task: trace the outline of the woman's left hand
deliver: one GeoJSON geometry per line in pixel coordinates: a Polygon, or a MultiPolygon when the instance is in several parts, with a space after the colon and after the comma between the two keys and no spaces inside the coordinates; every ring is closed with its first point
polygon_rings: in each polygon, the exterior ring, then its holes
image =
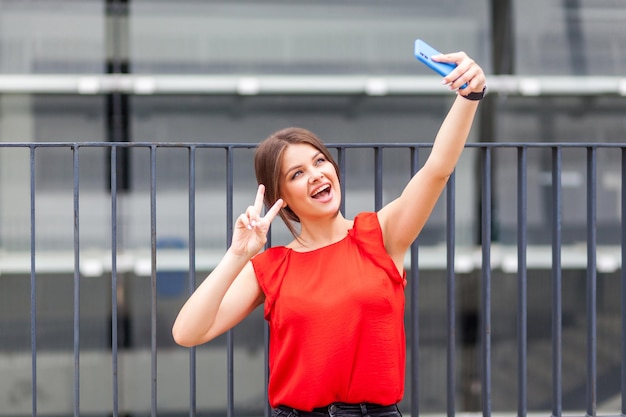
{"type": "Polygon", "coordinates": [[[432,61],[453,63],[458,66],[446,76],[443,79],[442,83],[449,86],[451,90],[456,90],[458,94],[465,96],[473,92],[482,92],[485,86],[486,80],[484,72],[480,66],[464,52],[455,52],[446,54],[436,55],[432,57],[432,61]],[[466,88],[460,89],[464,84],[468,84],[466,88]]]}

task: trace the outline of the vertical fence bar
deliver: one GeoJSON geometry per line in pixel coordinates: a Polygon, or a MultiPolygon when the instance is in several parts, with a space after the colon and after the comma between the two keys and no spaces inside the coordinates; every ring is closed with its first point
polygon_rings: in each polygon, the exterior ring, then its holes
{"type": "Polygon", "coordinates": [[[447,413],[448,417],[454,417],[455,413],[456,378],[455,379],[456,363],[455,359],[456,345],[456,323],[455,316],[456,312],[455,293],[456,286],[455,277],[455,182],[456,176],[454,171],[448,181],[446,188],[446,271],[447,284],[446,286],[447,300],[447,376],[447,413]]]}
{"type": "Polygon", "coordinates": [[[597,406],[597,366],[596,362],[597,358],[596,351],[597,353],[597,318],[596,313],[597,301],[596,297],[597,291],[597,277],[596,260],[597,238],[596,213],[597,178],[597,151],[596,147],[587,147],[587,274],[586,285],[587,289],[586,293],[587,301],[587,416],[591,416],[595,417],[597,406]]]}
{"type": "Polygon", "coordinates": [[[264,394],[265,395],[264,402],[264,417],[270,417],[272,413],[271,407],[269,403],[268,393],[269,371],[269,326],[266,321],[264,324],[264,344],[265,348],[264,357],[264,394]]]}
{"type": "Polygon", "coordinates": [[[117,278],[117,184],[117,147],[113,145],[110,149],[110,156],[111,200],[111,309],[112,313],[111,318],[111,329],[112,369],[112,385],[113,407],[112,411],[113,417],[117,417],[119,410],[118,368],[118,311],[117,288],[118,281],[117,278]]]}
{"type": "Polygon", "coordinates": [[[517,272],[518,282],[518,301],[517,322],[518,344],[518,417],[526,417],[527,413],[527,147],[520,147],[518,150],[518,171],[517,175],[518,179],[517,212],[517,246],[518,268],[517,272]]]}
{"type": "Polygon", "coordinates": [[[482,400],[483,416],[488,417],[491,415],[491,265],[491,223],[492,219],[491,214],[491,149],[487,147],[483,149],[482,193],[481,233],[482,255],[482,286],[481,290],[482,300],[482,330],[481,334],[482,342],[482,400]]]}
{"type": "MultiPolygon", "coordinates": [[[[626,264],[626,220],[623,213],[626,208],[626,181],[622,180],[621,187],[621,237],[620,241],[621,245],[621,313],[621,365],[621,416],[626,416],[626,272],[625,268],[626,264]]],[[[622,148],[621,157],[621,179],[626,178],[626,148],[622,148]]]]}
{"type": "Polygon", "coordinates": [[[345,215],[346,188],[345,180],[346,176],[346,152],[344,147],[337,147],[337,163],[339,167],[340,188],[342,197],[341,202],[340,209],[341,213],[345,215]]]}
{"type": "Polygon", "coordinates": [[[74,417],[78,417],[80,413],[80,353],[80,262],[79,205],[79,148],[77,144],[72,147],[73,153],[73,211],[74,233],[74,291],[73,332],[74,376],[74,398],[73,407],[74,417]]]}
{"type": "Polygon", "coordinates": [[[562,191],[561,185],[562,153],[560,147],[552,147],[552,206],[553,210],[552,217],[552,307],[552,376],[553,382],[552,389],[553,417],[561,417],[562,413],[562,297],[561,245],[562,247],[561,232],[562,191]]]}
{"type": "Polygon", "coordinates": [[[157,306],[156,276],[157,268],[157,235],[156,212],[156,145],[151,145],[150,150],[150,217],[151,239],[151,416],[156,417],[157,413],[157,324],[156,320],[157,306]]]}
{"type": "MultiPolygon", "coordinates": [[[[269,364],[270,330],[268,321],[264,321],[264,365],[264,394],[265,396],[264,417],[270,417],[272,414],[272,409],[269,402],[269,379],[270,373],[269,364]]],[[[270,225],[268,232],[266,244],[265,249],[272,247],[272,226],[270,225]]],[[[344,195],[343,193],[345,189],[342,189],[342,196],[344,195]]],[[[344,206],[340,209],[343,210],[344,206]]],[[[343,183],[340,185],[343,186],[343,183]]],[[[340,169],[341,171],[341,164],[340,169]]]]}
{"type": "Polygon", "coordinates": [[[37,416],[37,336],[36,332],[37,326],[37,320],[36,315],[37,311],[36,304],[36,222],[35,199],[35,153],[36,147],[31,145],[29,154],[30,160],[30,317],[31,355],[31,373],[32,417],[37,416]]]}
{"type": "MultiPolygon", "coordinates": [[[[411,402],[410,404],[411,416],[419,417],[419,321],[419,311],[418,307],[419,293],[419,236],[410,248],[410,257],[411,263],[409,284],[410,288],[411,311],[410,309],[411,325],[410,333],[411,337],[411,348],[410,352],[411,364],[410,378],[411,382],[411,402]]],[[[415,175],[419,168],[419,147],[411,147],[411,176],[415,175]]]]}
{"type": "MultiPolygon", "coordinates": [[[[269,402],[269,381],[270,371],[269,364],[270,330],[269,323],[266,321],[264,321],[264,348],[265,346],[264,355],[264,370],[265,374],[264,385],[265,404],[264,411],[264,417],[270,417],[272,414],[272,409],[269,402]]],[[[267,236],[267,240],[265,245],[265,249],[272,247],[272,226],[270,225],[267,236]]]]}
{"type": "Polygon", "coordinates": [[[263,325],[264,327],[264,397],[264,417],[270,417],[272,413],[272,409],[269,403],[268,391],[269,385],[269,338],[270,336],[269,325],[266,320],[263,325]]]}
{"type": "Polygon", "coordinates": [[[383,151],[381,147],[377,146],[374,148],[375,156],[375,211],[381,210],[383,201],[382,196],[382,189],[383,163],[382,161],[383,151]]]}
{"type": "MultiPolygon", "coordinates": [[[[269,377],[270,375],[269,362],[270,330],[268,321],[264,321],[264,387],[264,404],[265,402],[264,411],[264,417],[270,417],[272,414],[272,409],[269,402],[269,377]]],[[[266,243],[266,248],[271,247],[271,225],[268,234],[268,239],[266,243]]]]}
{"type": "MultiPolygon", "coordinates": [[[[227,226],[227,250],[232,241],[234,216],[233,215],[233,200],[234,196],[233,189],[233,183],[234,179],[233,170],[233,147],[227,147],[227,183],[226,214],[227,218],[226,222],[227,226]]],[[[227,417],[234,417],[234,341],[233,328],[227,332],[227,417]]]]}
{"type": "MultiPolygon", "coordinates": [[[[189,160],[189,191],[188,189],[189,197],[188,206],[189,224],[188,236],[189,242],[189,274],[188,278],[189,296],[194,292],[196,285],[196,236],[195,232],[196,226],[195,218],[196,190],[196,179],[195,168],[196,146],[190,146],[188,150],[189,160]]],[[[190,391],[189,397],[190,409],[189,413],[190,417],[194,417],[196,414],[197,403],[196,396],[197,395],[196,388],[196,348],[192,346],[189,350],[189,365],[190,373],[189,377],[190,391]]]]}

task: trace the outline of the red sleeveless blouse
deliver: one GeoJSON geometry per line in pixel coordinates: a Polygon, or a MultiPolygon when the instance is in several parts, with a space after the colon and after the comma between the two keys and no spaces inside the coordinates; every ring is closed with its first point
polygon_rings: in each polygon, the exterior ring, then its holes
{"type": "Polygon", "coordinates": [[[264,313],[270,327],[269,376],[269,402],[272,407],[283,405],[307,411],[336,402],[358,403],[367,402],[388,405],[398,402],[403,398],[406,355],[404,317],[406,274],[400,274],[391,258],[385,250],[377,214],[369,212],[357,215],[352,228],[344,239],[328,246],[308,252],[297,252],[283,246],[274,247],[255,256],[252,260],[257,279],[265,295],[264,313]]]}

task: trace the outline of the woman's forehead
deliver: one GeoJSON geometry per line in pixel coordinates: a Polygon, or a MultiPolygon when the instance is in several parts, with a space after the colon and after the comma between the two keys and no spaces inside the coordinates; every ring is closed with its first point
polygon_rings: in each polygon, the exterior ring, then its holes
{"type": "Polygon", "coordinates": [[[282,160],[283,164],[288,163],[288,159],[292,159],[311,158],[317,154],[322,152],[312,145],[307,143],[299,143],[297,144],[291,144],[286,147],[284,151],[282,156],[282,160]]]}

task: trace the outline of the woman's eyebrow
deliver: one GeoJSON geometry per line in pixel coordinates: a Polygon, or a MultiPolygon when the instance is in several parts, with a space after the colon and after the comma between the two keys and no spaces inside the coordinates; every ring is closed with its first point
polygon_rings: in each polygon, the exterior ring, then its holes
{"type": "MultiPolygon", "coordinates": [[[[285,171],[285,175],[294,170],[295,169],[302,167],[302,164],[297,164],[289,168],[285,171]]],[[[319,155],[323,155],[321,151],[317,151],[311,158],[311,160],[315,160],[319,155]]]]}

